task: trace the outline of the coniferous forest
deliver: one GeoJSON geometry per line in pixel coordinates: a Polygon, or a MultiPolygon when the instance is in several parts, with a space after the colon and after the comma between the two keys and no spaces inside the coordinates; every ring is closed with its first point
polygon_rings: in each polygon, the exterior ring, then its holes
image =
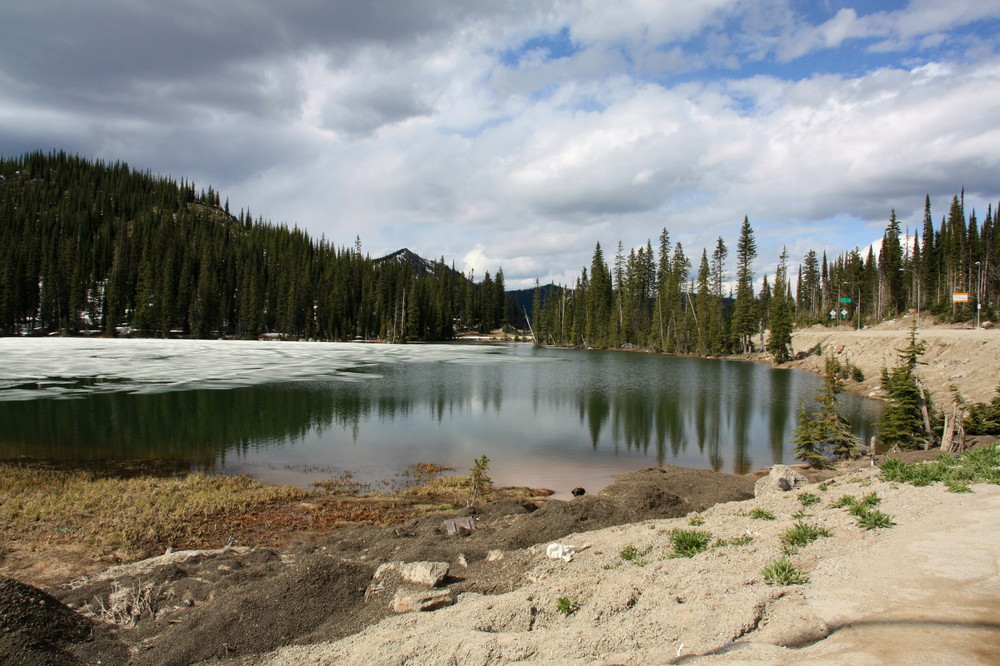
{"type": "Polygon", "coordinates": [[[722,237],[693,257],[663,229],[655,249],[651,242],[626,253],[620,242],[610,262],[599,244],[574,285],[535,290],[532,325],[539,343],[600,348],[634,348],[703,355],[719,355],[767,350],[778,363],[788,359],[793,327],[819,323],[861,327],[911,311],[947,322],[973,320],[981,301],[981,321],[993,320],[1000,283],[1000,241],[995,210],[990,205],[981,224],[975,211],[965,211],[964,193],[953,196],[949,210],[935,227],[929,197],[925,197],[923,229],[904,231],[890,210],[880,249],[853,250],[831,258],[810,249],[794,267],[786,250],[777,258],[777,270],[771,275],[755,276],[751,267],[757,258],[755,235],[749,220],[743,219],[735,249],[735,274],[725,272],[730,249],[722,237]],[[967,301],[956,301],[953,294],[967,294],[967,301]]]}
{"type": "Polygon", "coordinates": [[[457,326],[487,331],[505,325],[512,307],[506,296],[502,269],[477,284],[440,260],[421,267],[404,260],[380,260],[361,255],[360,239],[348,247],[337,247],[324,238],[317,240],[298,229],[254,219],[248,209],[234,214],[216,191],[134,170],[121,163],[93,162],[62,153],[32,153],[19,158],[0,158],[0,335],[91,332],[159,336],[256,338],[267,333],[289,338],[413,340],[451,339],[457,326]]]}
{"type": "Polygon", "coordinates": [[[965,211],[963,194],[956,195],[936,226],[927,196],[922,230],[903,230],[891,211],[879,251],[854,249],[832,258],[811,250],[796,260],[783,251],[774,274],[755,276],[752,267],[758,258],[754,230],[744,217],[733,252],[735,272],[729,274],[730,247],[723,238],[692,256],[664,228],[656,242],[626,251],[620,242],[609,260],[599,244],[574,285],[536,288],[529,306],[518,308],[506,292],[502,269],[477,283],[440,260],[422,266],[406,260],[374,259],[362,254],[360,240],[346,247],[252,215],[248,209],[233,212],[217,191],[133,170],[123,163],[105,164],[65,154],[40,152],[0,160],[0,335],[94,332],[113,335],[258,338],[263,335],[315,339],[445,340],[459,329],[485,331],[525,322],[521,312],[529,312],[534,338],[542,344],[604,348],[630,348],[710,355],[766,350],[779,362],[787,359],[793,326],[814,324],[867,325],[914,309],[950,322],[973,318],[981,297],[983,321],[993,319],[1000,277],[996,264],[1000,246],[992,206],[980,224],[975,211],[965,211]],[[953,302],[952,293],[969,293],[967,302],[953,302]]]}

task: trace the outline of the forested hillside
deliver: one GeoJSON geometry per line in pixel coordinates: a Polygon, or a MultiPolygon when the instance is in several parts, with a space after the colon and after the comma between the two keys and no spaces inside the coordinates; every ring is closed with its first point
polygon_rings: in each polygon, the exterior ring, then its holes
{"type": "Polygon", "coordinates": [[[994,209],[990,205],[981,224],[974,210],[966,213],[963,194],[954,196],[947,214],[935,228],[927,196],[922,229],[905,233],[892,211],[879,249],[853,250],[832,258],[808,250],[796,268],[786,250],[778,259],[776,273],[759,278],[751,270],[758,253],[750,220],[744,219],[736,242],[735,275],[726,272],[729,249],[723,237],[693,258],[663,230],[655,250],[651,243],[625,253],[620,242],[610,266],[599,243],[589,267],[584,267],[575,285],[536,291],[531,311],[534,332],[540,343],[608,348],[633,347],[707,356],[766,349],[779,361],[787,360],[792,327],[823,322],[855,326],[887,319],[910,310],[933,315],[944,321],[974,320],[981,301],[981,321],[995,320],[996,297],[1000,288],[1000,241],[994,209]],[[967,300],[957,300],[952,294],[967,294],[967,300]]]}
{"type": "Polygon", "coordinates": [[[408,262],[374,260],[361,254],[360,241],[341,248],[324,238],[317,240],[298,229],[254,219],[247,209],[234,214],[214,189],[197,191],[194,184],[134,171],[123,163],[106,164],[60,153],[34,153],[20,157],[0,159],[0,334],[96,331],[111,335],[126,332],[137,335],[254,338],[266,334],[334,340],[361,338],[438,340],[452,337],[456,325],[485,330],[502,326],[509,311],[501,271],[477,284],[441,261],[431,262],[431,270],[417,274],[408,262]]]}

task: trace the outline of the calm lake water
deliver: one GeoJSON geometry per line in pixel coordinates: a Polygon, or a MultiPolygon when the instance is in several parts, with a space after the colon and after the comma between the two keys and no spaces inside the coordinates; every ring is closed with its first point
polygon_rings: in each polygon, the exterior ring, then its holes
{"type": "MultiPolygon", "coordinates": [[[[628,353],[538,349],[526,344],[375,345],[339,343],[0,338],[0,459],[41,458],[82,465],[139,460],[171,461],[180,469],[250,474],[265,481],[306,485],[350,470],[360,480],[388,479],[415,462],[431,461],[464,471],[483,453],[490,458],[490,473],[496,484],[548,487],[562,494],[579,485],[595,491],[612,481],[612,475],[662,463],[740,473],[776,463],[794,463],[790,444],[801,400],[811,403],[821,378],[803,371],[775,370],[762,364],[628,353]]],[[[843,412],[861,436],[871,437],[882,406],[877,402],[842,393],[843,412]]]]}

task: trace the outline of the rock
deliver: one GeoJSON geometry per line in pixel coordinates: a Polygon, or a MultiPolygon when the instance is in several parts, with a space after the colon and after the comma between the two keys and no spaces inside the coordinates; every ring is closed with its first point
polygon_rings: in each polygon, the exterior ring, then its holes
{"type": "Polygon", "coordinates": [[[432,590],[408,588],[401,588],[396,591],[390,607],[396,614],[417,611],[431,611],[456,603],[449,589],[438,589],[432,590]]]}
{"type": "Polygon", "coordinates": [[[456,559],[456,563],[460,566],[464,567],[468,567],[469,563],[467,557],[461,552],[456,559]]]}
{"type": "Polygon", "coordinates": [[[571,490],[571,494],[575,497],[577,497],[582,496],[586,494],[586,490],[584,488],[580,487],[576,487],[571,490]]]}
{"type": "Polygon", "coordinates": [[[759,496],[770,493],[790,491],[807,483],[806,477],[788,466],[782,465],[774,465],[767,476],[760,479],[756,482],[754,492],[755,496],[759,496]]]}
{"type": "Polygon", "coordinates": [[[444,562],[404,562],[394,561],[385,563],[379,566],[373,577],[377,580],[391,573],[396,573],[404,582],[431,587],[437,587],[448,574],[449,564],[444,562]]]}
{"type": "Polygon", "coordinates": [[[490,562],[494,562],[503,559],[504,555],[503,551],[499,550],[490,550],[487,554],[486,561],[490,562]]]}

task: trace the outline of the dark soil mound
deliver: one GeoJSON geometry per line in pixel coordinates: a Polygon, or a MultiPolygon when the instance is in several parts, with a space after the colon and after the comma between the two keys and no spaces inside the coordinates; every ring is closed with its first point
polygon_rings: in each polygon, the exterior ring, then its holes
{"type": "Polygon", "coordinates": [[[77,613],[41,590],[8,578],[0,577],[0,664],[32,666],[93,663],[94,655],[103,655],[105,663],[126,663],[128,650],[116,642],[108,629],[77,613]]]}
{"type": "Polygon", "coordinates": [[[754,494],[754,485],[758,477],[726,474],[709,470],[690,469],[673,466],[665,466],[637,471],[622,476],[614,483],[602,490],[600,495],[614,499],[632,508],[637,517],[632,520],[677,517],[691,511],[702,511],[720,502],[739,501],[752,498],[754,494]],[[689,508],[683,513],[678,513],[681,507],[673,503],[672,497],[680,498],[689,508]]]}
{"type": "Polygon", "coordinates": [[[352,617],[353,612],[362,608],[365,590],[374,570],[373,566],[354,564],[320,555],[312,555],[301,559],[276,575],[256,577],[248,576],[230,589],[221,589],[211,602],[195,607],[181,622],[164,626],[161,622],[143,631],[157,635],[133,663],[157,665],[189,664],[214,658],[232,657],[269,651],[280,646],[303,641],[332,618],[337,619],[335,624],[323,628],[322,639],[332,639],[358,631],[367,624],[362,617],[352,617]]]}

